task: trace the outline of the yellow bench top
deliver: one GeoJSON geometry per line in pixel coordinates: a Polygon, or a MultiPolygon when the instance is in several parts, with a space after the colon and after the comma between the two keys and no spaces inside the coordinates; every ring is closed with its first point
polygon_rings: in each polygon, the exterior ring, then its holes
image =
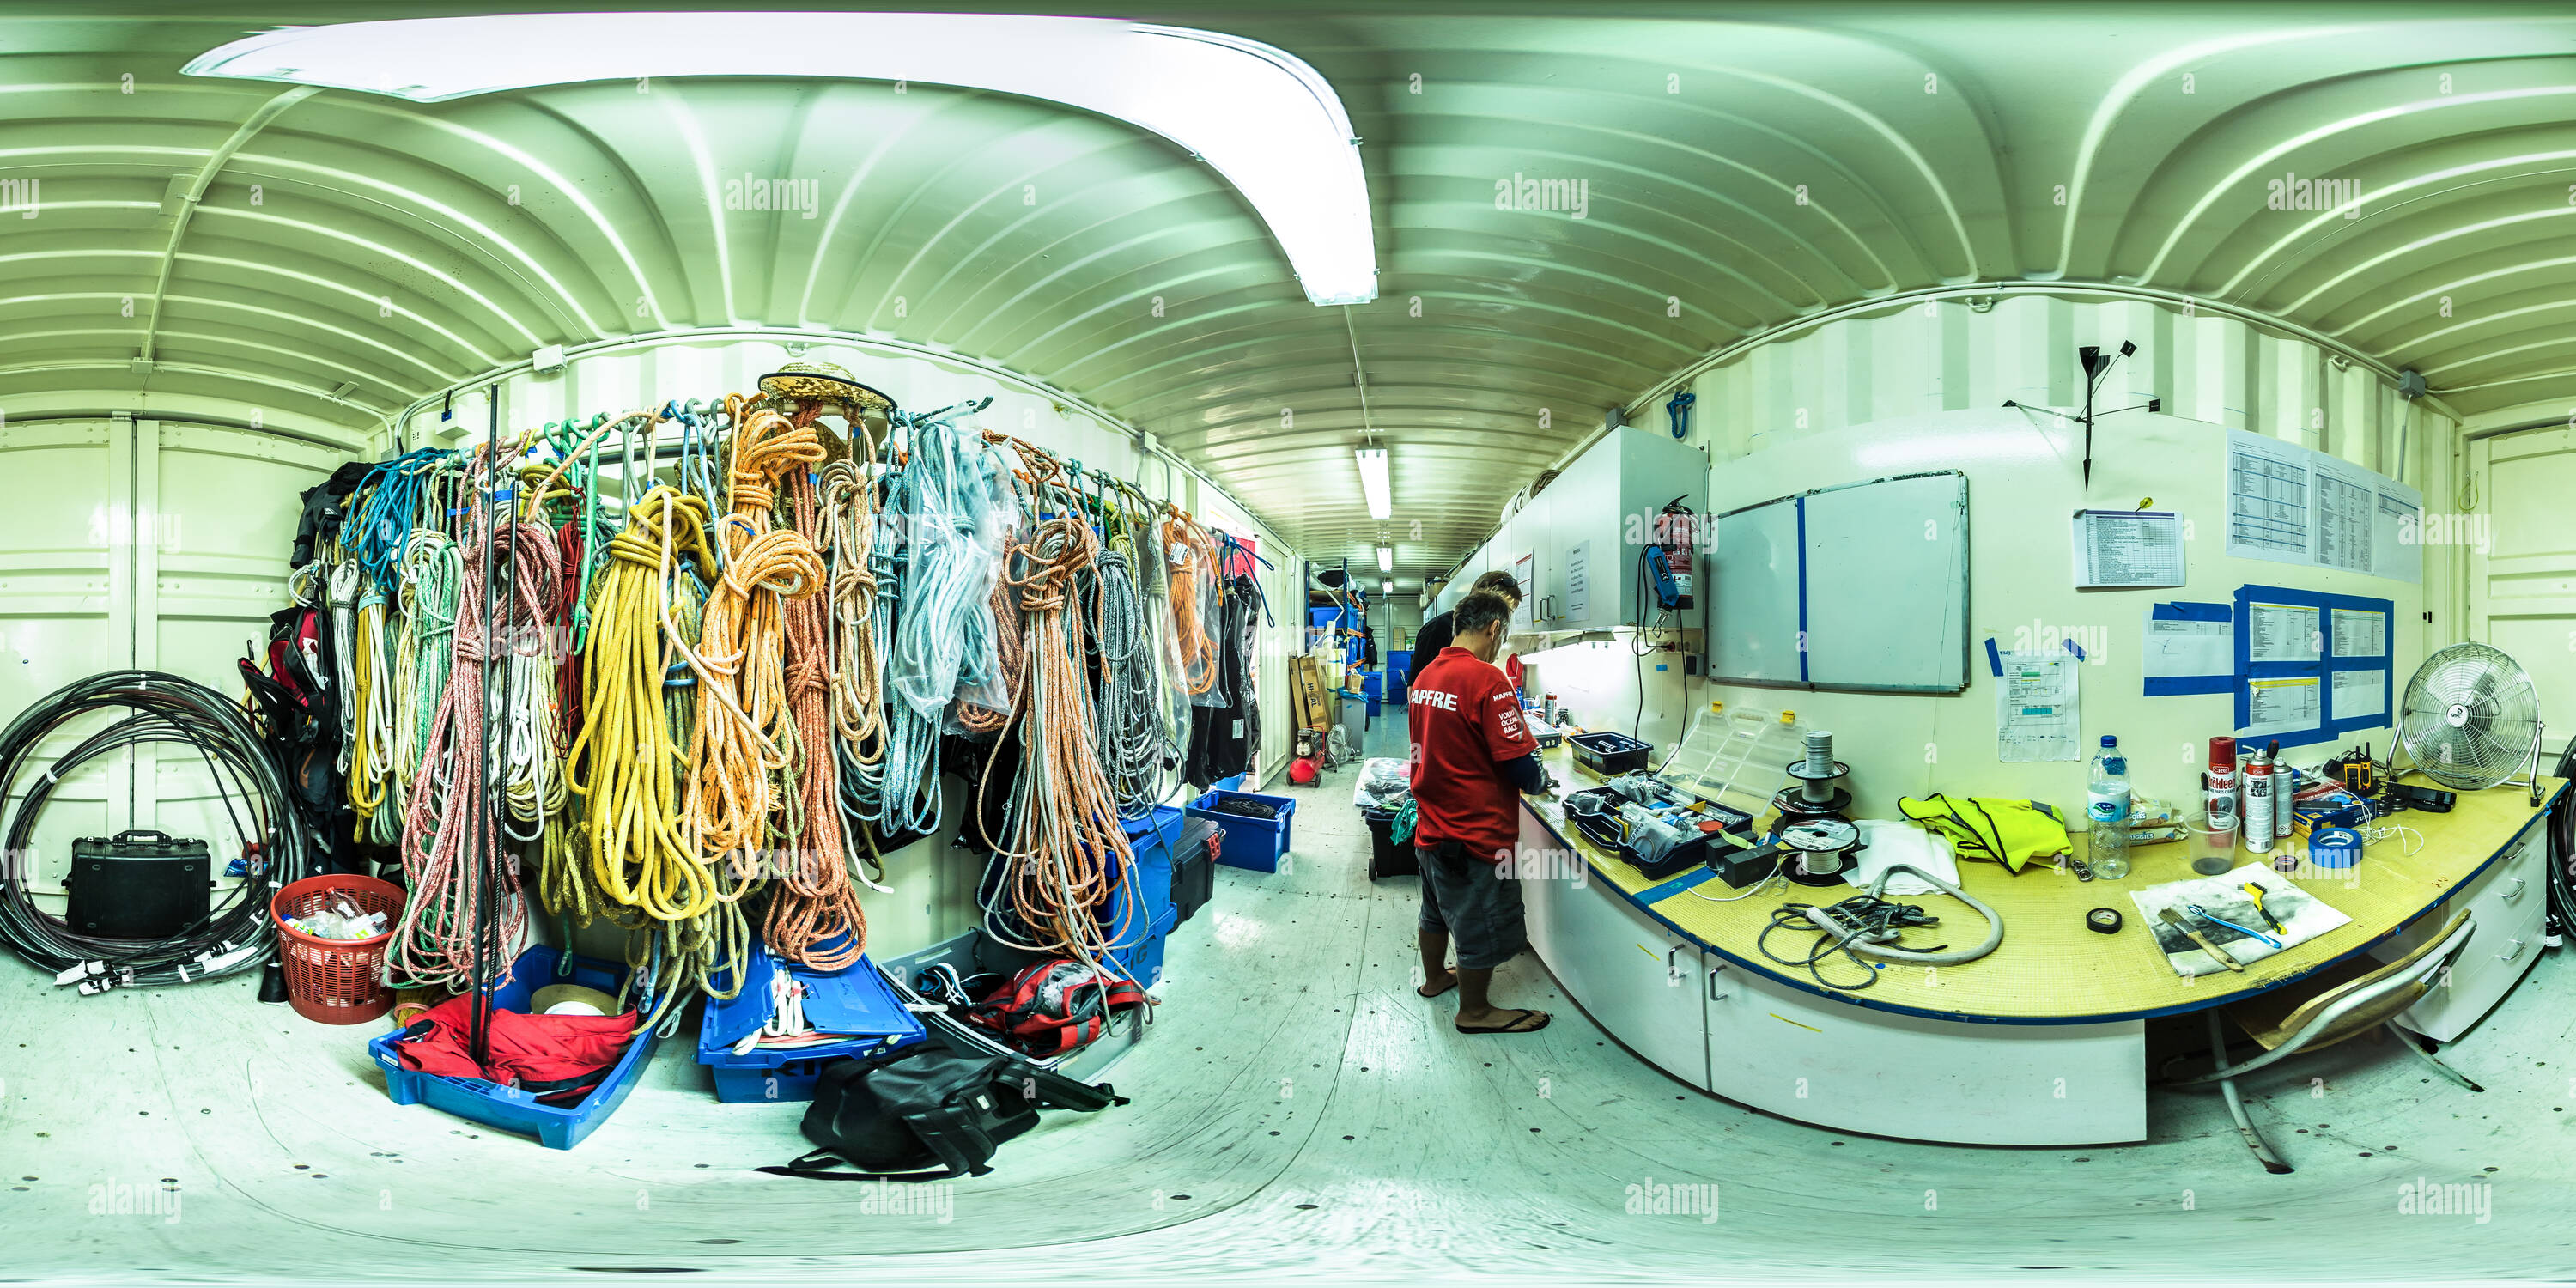
{"type": "MultiPolygon", "coordinates": [[[[1589,865],[1592,875],[1668,928],[1734,964],[1817,995],[1868,1007],[1945,1019],[2030,1024],[2109,1022],[2190,1011],[2240,1000],[2295,980],[2381,943],[2467,886],[2541,819],[2566,783],[2544,777],[2541,807],[2530,806],[2528,788],[2516,786],[2463,794],[2448,815],[2406,811],[2391,819],[2423,833],[2424,845],[2410,857],[2398,839],[2372,844],[2350,870],[2290,873],[2296,885],[2352,919],[2348,924],[2236,971],[2193,978],[2177,976],[2140,920],[2129,892],[2190,877],[2191,841],[2133,849],[2133,872],[2122,880],[2079,881],[2072,872],[2036,861],[2017,875],[1994,863],[1960,859],[1961,886],[2002,916],[2005,936],[1996,951],[1974,962],[1946,967],[1886,964],[1866,990],[1842,990],[1819,984],[1804,968],[1771,962],[1755,946],[1774,909],[1786,903],[1830,904],[1859,892],[1849,886],[1807,887],[1777,881],[1753,896],[1719,903],[1739,891],[1712,877],[1678,890],[1698,868],[1657,881],[1593,845],[1565,822],[1557,800],[1523,797],[1523,808],[1589,865]],[[2085,912],[2098,906],[2120,912],[2122,928],[2108,936],[2085,927],[2085,912]]],[[[1971,945],[1985,935],[1980,914],[1949,895],[1904,896],[1942,919],[1939,925],[1905,932],[1906,943],[1971,945]]],[[[1561,792],[1598,785],[1560,750],[1547,756],[1561,792]]],[[[1791,957],[1811,950],[1816,934],[1786,927],[1771,937],[1772,951],[1791,957]]],[[[1829,978],[1852,979],[1861,967],[1839,953],[1822,967],[1829,978]]],[[[2238,865],[2281,855],[2279,846],[2270,856],[2238,851],[2238,865]]]]}

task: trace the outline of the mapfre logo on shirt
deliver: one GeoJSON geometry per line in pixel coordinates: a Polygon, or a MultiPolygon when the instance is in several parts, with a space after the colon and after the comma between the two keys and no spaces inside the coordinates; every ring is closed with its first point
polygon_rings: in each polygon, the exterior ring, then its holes
{"type": "Polygon", "coordinates": [[[1443,691],[1416,689],[1411,694],[1411,701],[1454,712],[1458,709],[1457,695],[1443,691]]]}

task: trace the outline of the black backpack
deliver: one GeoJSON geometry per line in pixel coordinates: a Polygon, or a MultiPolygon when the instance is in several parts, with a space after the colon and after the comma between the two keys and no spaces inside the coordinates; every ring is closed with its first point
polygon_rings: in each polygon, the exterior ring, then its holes
{"type": "Polygon", "coordinates": [[[819,1179],[879,1179],[891,1181],[934,1181],[989,1173],[988,1163],[1001,1144],[1036,1126],[1041,1107],[1090,1112],[1128,1103],[1107,1084],[1087,1084],[1008,1056],[958,1053],[932,1041],[881,1058],[836,1060],[823,1067],[801,1129],[818,1148],[785,1166],[756,1168],[763,1173],[819,1179]],[[856,1171],[833,1170],[842,1163],[856,1171]]]}

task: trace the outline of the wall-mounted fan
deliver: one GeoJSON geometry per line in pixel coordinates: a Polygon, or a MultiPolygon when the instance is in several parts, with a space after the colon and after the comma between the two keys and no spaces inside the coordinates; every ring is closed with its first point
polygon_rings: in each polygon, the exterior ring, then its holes
{"type": "Polygon", "coordinates": [[[2487,645],[2471,642],[2446,647],[2425,660],[2410,680],[2396,716],[2398,742],[2415,768],[2442,785],[2461,791],[2480,791],[2511,781],[2519,771],[2530,788],[2532,805],[2540,803],[2537,767],[2543,731],[2535,686],[2525,671],[2509,656],[2487,645]]]}

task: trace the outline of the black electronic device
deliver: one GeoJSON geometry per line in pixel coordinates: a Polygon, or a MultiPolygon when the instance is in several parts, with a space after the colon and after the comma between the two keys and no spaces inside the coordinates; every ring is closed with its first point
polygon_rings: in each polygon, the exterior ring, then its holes
{"type": "Polygon", "coordinates": [[[2448,813],[2456,804],[2456,795],[2453,791],[2395,783],[2388,788],[2389,795],[2402,802],[2408,809],[2436,813],[2448,813]]]}
{"type": "Polygon", "coordinates": [[[1730,887],[1741,890],[1768,879],[1781,869],[1784,853],[1777,842],[1746,844],[1721,837],[1708,848],[1707,866],[1730,887]]]}
{"type": "Polygon", "coordinates": [[[65,922],[78,935],[109,939],[156,940],[171,938],[208,918],[213,885],[211,856],[205,840],[174,838],[156,830],[130,829],[110,838],[76,838],[71,845],[71,865],[64,882],[68,897],[65,922]]]}

